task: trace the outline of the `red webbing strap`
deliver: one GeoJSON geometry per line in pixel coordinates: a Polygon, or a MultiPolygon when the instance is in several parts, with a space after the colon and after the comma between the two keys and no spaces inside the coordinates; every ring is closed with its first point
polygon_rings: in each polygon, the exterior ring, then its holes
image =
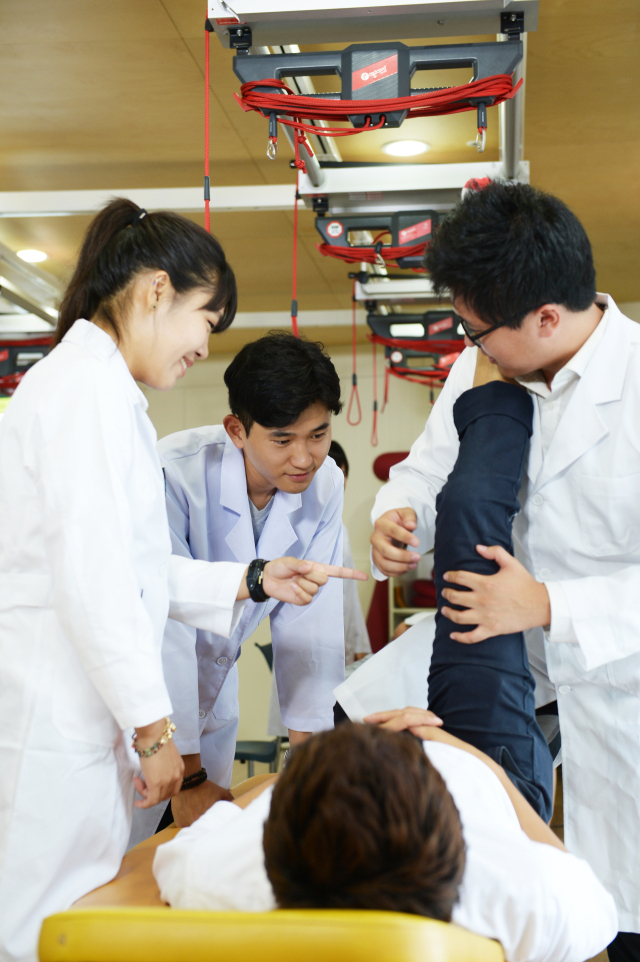
{"type": "Polygon", "coordinates": [[[362,421],[362,413],[358,390],[356,369],[357,363],[356,317],[356,302],[355,298],[356,282],[354,279],[352,295],[352,388],[347,411],[347,423],[352,426],[357,426],[362,421]],[[352,420],[352,410],[354,402],[357,404],[357,420],[352,420]]]}
{"type": "Polygon", "coordinates": [[[381,414],[384,412],[388,403],[389,391],[390,363],[387,358],[385,367],[384,390],[383,404],[381,410],[381,414]]]}
{"type": "Polygon", "coordinates": [[[372,446],[378,446],[378,433],[377,429],[378,425],[377,381],[377,346],[374,341],[372,345],[373,355],[373,413],[372,432],[370,442],[372,446]]]}
{"type": "Polygon", "coordinates": [[[299,174],[297,174],[296,181],[293,228],[293,253],[292,276],[292,297],[291,312],[292,332],[295,337],[299,337],[298,321],[297,317],[298,313],[297,294],[297,254],[298,232],[298,182],[299,174]]]}
{"type": "Polygon", "coordinates": [[[385,262],[395,261],[400,257],[423,256],[426,248],[426,243],[406,246],[402,247],[384,246],[380,248],[379,252],[372,246],[357,247],[332,245],[325,243],[319,243],[315,245],[322,255],[336,258],[350,264],[362,262],[373,264],[379,263],[379,257],[385,262]]]}
{"type": "Polygon", "coordinates": [[[204,225],[206,230],[210,233],[210,190],[209,167],[209,141],[210,119],[210,89],[209,91],[210,73],[209,36],[208,21],[205,27],[205,134],[204,157],[204,225]]]}
{"type": "MultiPolygon", "coordinates": [[[[462,85],[405,97],[376,100],[329,100],[295,94],[285,82],[271,78],[243,83],[240,96],[234,93],[234,97],[244,111],[256,111],[267,115],[277,114],[277,121],[293,128],[299,133],[312,133],[319,136],[336,137],[352,136],[367,130],[380,129],[386,121],[384,112],[407,110],[407,119],[430,116],[438,116],[478,109],[475,104],[470,104],[468,99],[485,99],[495,105],[512,98],[523,83],[522,78],[514,87],[512,77],[503,73],[462,85]],[[364,127],[352,128],[318,127],[303,123],[303,117],[310,120],[343,121],[354,115],[367,117],[364,127]],[[372,125],[369,118],[374,114],[381,114],[380,124],[372,125]],[[293,118],[288,121],[282,114],[293,118]]],[[[294,142],[297,168],[304,170],[304,162],[300,160],[297,137],[294,142]]]]}

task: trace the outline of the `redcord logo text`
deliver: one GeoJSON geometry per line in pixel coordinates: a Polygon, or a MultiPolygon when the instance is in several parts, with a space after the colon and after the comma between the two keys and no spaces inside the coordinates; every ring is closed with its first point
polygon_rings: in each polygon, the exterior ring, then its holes
{"type": "Polygon", "coordinates": [[[421,237],[426,236],[431,234],[431,227],[432,223],[430,218],[399,231],[399,240],[400,246],[416,240],[421,237]]]}
{"type": "Polygon", "coordinates": [[[365,68],[360,68],[352,73],[352,90],[355,91],[371,84],[386,77],[392,76],[398,73],[398,56],[395,54],[391,56],[370,65],[365,68]]]}
{"type": "Polygon", "coordinates": [[[428,327],[428,333],[430,336],[453,327],[453,317],[449,316],[431,324],[428,327]]]}

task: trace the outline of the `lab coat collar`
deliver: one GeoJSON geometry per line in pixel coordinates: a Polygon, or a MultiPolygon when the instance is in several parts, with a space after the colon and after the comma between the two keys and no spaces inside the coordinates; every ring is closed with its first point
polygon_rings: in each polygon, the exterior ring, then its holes
{"type": "Polygon", "coordinates": [[[610,295],[597,294],[596,302],[609,309],[608,322],[597,349],[589,359],[583,371],[564,412],[543,463],[540,446],[539,407],[535,405],[534,432],[529,459],[528,471],[533,487],[532,493],[557,476],[597,443],[609,432],[597,406],[621,399],[624,383],[626,367],[629,355],[630,335],[623,316],[610,295]]]}
{"type": "MultiPolygon", "coordinates": [[[[227,435],[220,471],[220,502],[222,507],[238,515],[238,520],[225,538],[225,542],[240,562],[256,557],[256,548],[253,538],[253,531],[249,506],[243,452],[236,447],[227,435]]],[[[260,538],[257,548],[268,560],[283,556],[289,547],[297,541],[297,537],[288,515],[299,509],[302,504],[302,494],[289,494],[278,490],[260,538]]]]}
{"type": "Polygon", "coordinates": [[[63,338],[62,342],[72,343],[84,348],[100,360],[111,365],[120,377],[127,392],[133,402],[139,404],[144,412],[148,407],[148,401],[131,374],[124,358],[110,335],[95,324],[84,319],[78,319],[63,338]]]}

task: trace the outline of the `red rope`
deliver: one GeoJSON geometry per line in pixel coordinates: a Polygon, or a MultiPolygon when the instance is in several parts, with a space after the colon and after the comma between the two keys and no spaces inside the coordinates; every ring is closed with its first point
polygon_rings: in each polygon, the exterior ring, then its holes
{"type": "Polygon", "coordinates": [[[385,368],[384,391],[383,404],[381,410],[381,414],[384,412],[388,403],[389,391],[389,387],[390,365],[389,361],[387,360],[385,368]]]}
{"type": "Polygon", "coordinates": [[[484,99],[496,105],[513,97],[522,84],[522,79],[514,86],[510,75],[500,74],[463,85],[406,97],[375,100],[331,100],[295,94],[285,82],[271,78],[243,83],[240,96],[234,93],[234,97],[244,111],[257,111],[266,115],[275,113],[279,122],[295,129],[297,136],[294,141],[296,157],[295,164],[299,169],[305,170],[298,151],[301,133],[312,133],[319,136],[335,137],[352,136],[367,130],[381,129],[386,121],[385,112],[407,110],[407,119],[456,113],[477,109],[475,104],[470,104],[469,99],[484,99]],[[367,117],[365,126],[356,128],[319,127],[304,123],[302,119],[332,121],[343,121],[354,115],[367,117]],[[373,114],[381,114],[380,124],[372,125],[370,119],[373,114]],[[284,119],[283,114],[290,116],[291,120],[284,119]]]}
{"type": "Polygon", "coordinates": [[[210,98],[209,81],[210,66],[209,45],[209,32],[205,27],[205,135],[204,158],[205,194],[204,206],[205,210],[204,219],[204,225],[206,230],[210,233],[210,210],[209,189],[209,141],[210,119],[210,106],[209,102],[210,98]]]}
{"type": "Polygon", "coordinates": [[[377,346],[374,341],[372,345],[373,353],[373,413],[372,432],[370,442],[372,446],[378,446],[378,430],[377,432],[378,418],[377,389],[377,346]]]}
{"type": "Polygon", "coordinates": [[[356,369],[357,363],[356,319],[356,302],[355,297],[356,281],[354,280],[352,296],[352,388],[347,411],[347,423],[352,426],[357,426],[362,421],[362,413],[358,390],[356,369]],[[354,402],[357,404],[357,420],[352,420],[352,409],[354,402]]]}
{"type": "Polygon", "coordinates": [[[299,173],[297,173],[295,195],[293,229],[293,253],[292,276],[292,301],[291,312],[292,332],[295,337],[299,337],[299,333],[297,315],[298,315],[297,294],[297,252],[298,230],[298,183],[299,173]]]}
{"type": "Polygon", "coordinates": [[[373,246],[340,246],[323,243],[315,244],[321,254],[339,259],[349,264],[363,262],[373,264],[379,263],[379,257],[385,262],[396,261],[398,257],[423,256],[426,248],[426,243],[402,247],[383,246],[378,253],[373,246]]]}

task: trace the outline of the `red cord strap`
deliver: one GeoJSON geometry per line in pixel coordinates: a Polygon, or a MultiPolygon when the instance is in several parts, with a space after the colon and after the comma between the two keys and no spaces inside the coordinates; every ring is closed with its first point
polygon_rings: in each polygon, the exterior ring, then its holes
{"type": "Polygon", "coordinates": [[[207,232],[210,232],[210,189],[209,166],[209,145],[210,123],[210,78],[209,29],[209,21],[207,20],[205,27],[205,134],[204,157],[204,225],[207,232]]]}
{"type": "Polygon", "coordinates": [[[356,312],[355,287],[356,283],[354,279],[352,298],[352,388],[347,411],[347,423],[352,426],[360,424],[362,417],[362,413],[357,382],[357,351],[356,312]],[[352,410],[354,402],[357,404],[357,420],[352,420],[352,410]]]}
{"type": "Polygon", "coordinates": [[[363,262],[373,264],[379,263],[380,258],[385,262],[395,261],[398,257],[414,257],[424,255],[426,247],[425,243],[402,247],[382,246],[378,251],[376,247],[366,246],[341,246],[319,243],[315,245],[321,254],[339,259],[350,264],[363,262]]]}
{"type": "Polygon", "coordinates": [[[384,112],[408,110],[407,119],[456,113],[477,109],[477,100],[486,100],[496,105],[513,97],[522,84],[522,78],[514,87],[512,77],[506,74],[499,74],[462,85],[405,97],[376,100],[332,100],[295,94],[285,82],[271,78],[244,83],[241,87],[241,95],[233,95],[244,111],[256,111],[268,115],[276,113],[279,122],[291,127],[297,132],[294,142],[296,157],[295,166],[305,171],[304,162],[299,157],[299,143],[307,143],[303,134],[312,133],[321,136],[335,137],[352,136],[367,130],[374,130],[383,127],[387,119],[382,115],[379,125],[371,125],[370,116],[384,112]],[[342,121],[355,114],[366,117],[365,126],[351,129],[313,126],[303,122],[303,117],[309,120],[342,121]],[[283,114],[290,116],[291,120],[284,119],[283,114]]]}

